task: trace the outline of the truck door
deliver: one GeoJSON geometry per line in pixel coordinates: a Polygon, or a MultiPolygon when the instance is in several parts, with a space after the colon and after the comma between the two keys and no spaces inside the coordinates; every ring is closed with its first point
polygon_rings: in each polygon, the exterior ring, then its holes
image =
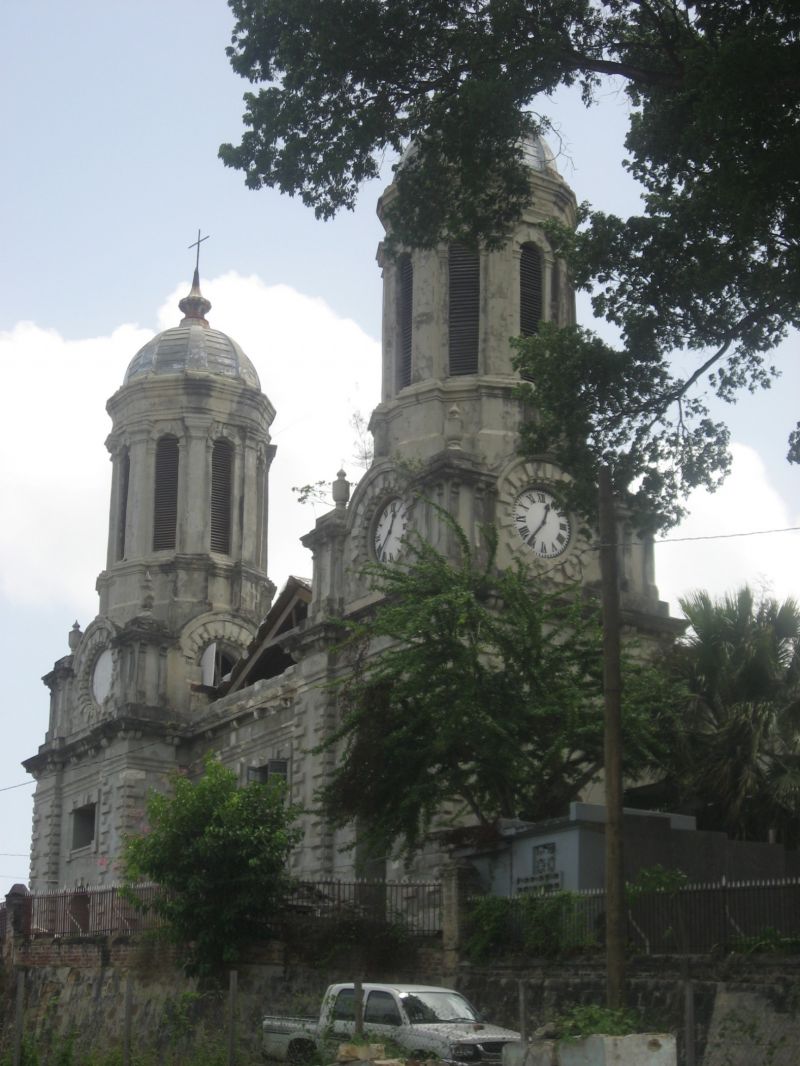
{"type": "Polygon", "coordinates": [[[365,1033],[372,1037],[378,1037],[382,1040],[396,1040],[402,1023],[402,1019],[399,1007],[392,993],[384,990],[371,990],[367,996],[364,1008],[364,1023],[365,1033]]]}
{"type": "Polygon", "coordinates": [[[355,1022],[355,995],[353,987],[340,989],[332,1006],[330,1017],[330,1025],[333,1032],[336,1036],[349,1037],[353,1035],[355,1022]]]}

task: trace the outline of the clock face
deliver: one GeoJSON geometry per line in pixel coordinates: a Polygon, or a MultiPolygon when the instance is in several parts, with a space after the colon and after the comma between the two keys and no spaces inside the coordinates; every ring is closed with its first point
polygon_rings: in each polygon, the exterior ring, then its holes
{"type": "Polygon", "coordinates": [[[409,509],[408,504],[398,498],[393,498],[386,503],[378,513],[374,526],[373,541],[375,555],[378,561],[384,563],[394,561],[399,555],[401,548],[401,542],[407,528],[409,509]]]}
{"type": "Polygon", "coordinates": [[[514,526],[521,541],[540,558],[555,558],[564,553],[569,545],[571,537],[571,528],[569,519],[562,505],[548,489],[537,485],[532,485],[520,492],[514,501],[512,514],[514,526]]]}

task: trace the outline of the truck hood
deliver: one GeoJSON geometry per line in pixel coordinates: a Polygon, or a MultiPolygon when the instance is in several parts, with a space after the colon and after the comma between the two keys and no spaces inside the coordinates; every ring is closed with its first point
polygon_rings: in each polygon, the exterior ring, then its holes
{"type": "Polygon", "coordinates": [[[450,1043],[460,1043],[483,1044],[489,1042],[505,1042],[520,1039],[520,1033],[487,1023],[461,1022],[442,1022],[440,1023],[417,1023],[410,1026],[409,1032],[440,1041],[446,1041],[450,1043]]]}

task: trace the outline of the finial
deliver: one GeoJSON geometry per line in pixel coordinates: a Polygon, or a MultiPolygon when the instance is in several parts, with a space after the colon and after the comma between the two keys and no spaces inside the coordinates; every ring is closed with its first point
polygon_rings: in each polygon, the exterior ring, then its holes
{"type": "Polygon", "coordinates": [[[344,469],[340,469],[337,473],[337,478],[332,484],[332,497],[337,508],[344,508],[349,500],[350,490],[350,485],[346,477],[344,469]]]}
{"type": "Polygon", "coordinates": [[[197,322],[207,327],[208,323],[205,317],[212,305],[202,294],[200,290],[199,271],[199,256],[201,243],[209,238],[209,234],[201,238],[201,232],[198,228],[197,240],[188,246],[189,248],[196,247],[196,262],[191,289],[190,293],[179,302],[179,308],[185,316],[179,325],[185,325],[193,322],[197,322]]]}
{"type": "Polygon", "coordinates": [[[72,653],[76,652],[83,636],[78,621],[76,620],[68,636],[68,645],[72,653]]]}

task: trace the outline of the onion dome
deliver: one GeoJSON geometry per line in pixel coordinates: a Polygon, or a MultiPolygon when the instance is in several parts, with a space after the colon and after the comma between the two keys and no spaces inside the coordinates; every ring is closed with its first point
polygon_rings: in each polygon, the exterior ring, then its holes
{"type": "Polygon", "coordinates": [[[237,343],[226,334],[211,328],[205,318],[212,305],[200,292],[199,271],[195,268],[191,292],[178,303],[184,316],[178,326],[161,332],[143,346],[130,363],[125,375],[124,384],[151,375],[173,375],[193,371],[203,372],[237,380],[253,388],[260,389],[259,378],[253,365],[237,343]]]}

